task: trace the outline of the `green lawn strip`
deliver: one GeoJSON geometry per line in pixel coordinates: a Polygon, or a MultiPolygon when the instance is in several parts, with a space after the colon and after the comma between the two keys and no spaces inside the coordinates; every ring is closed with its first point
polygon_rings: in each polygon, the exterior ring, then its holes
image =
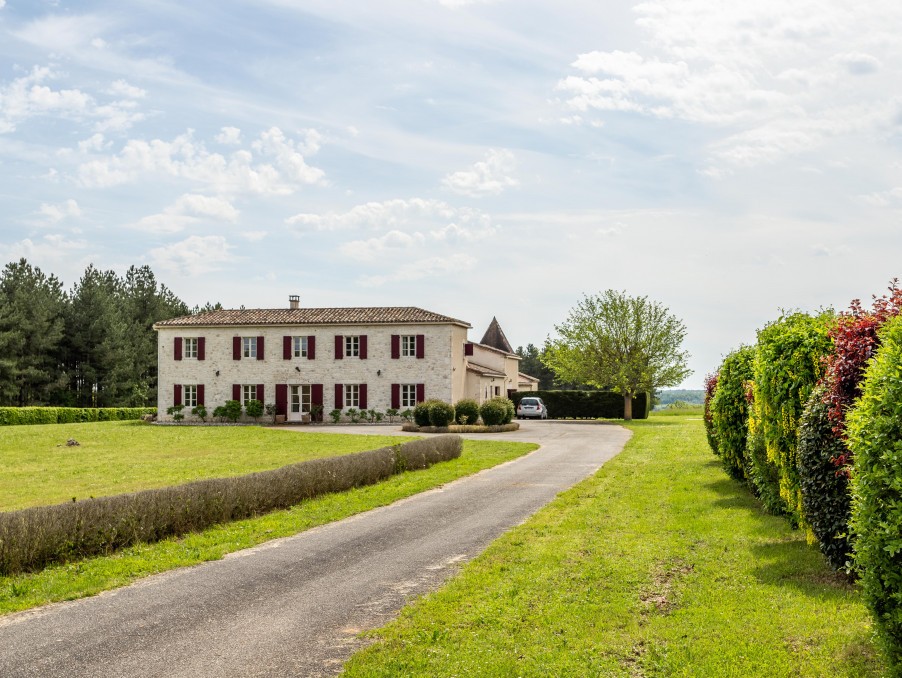
{"type": "Polygon", "coordinates": [[[0,512],[41,505],[167,486],[204,478],[226,477],[275,468],[310,459],[369,450],[413,439],[409,437],[317,433],[253,427],[154,426],[141,422],[128,421],[76,424],[16,426],[0,427],[0,512]],[[79,446],[65,446],[69,438],[79,441],[79,446]]]}
{"type": "Polygon", "coordinates": [[[433,465],[428,469],[400,474],[377,484],[313,499],[287,510],[278,511],[259,517],[218,526],[197,534],[129,548],[113,555],[94,558],[48,568],[36,573],[0,578],[0,613],[19,611],[52,602],[75,599],[124,585],[151,574],[218,559],[227,554],[385,505],[523,455],[538,446],[527,443],[480,441],[465,441],[461,458],[433,465]]]}
{"type": "Polygon", "coordinates": [[[352,657],[345,669],[345,676],[812,676],[881,676],[886,669],[872,640],[871,621],[857,589],[830,571],[818,551],[781,519],[765,515],[747,490],[727,478],[705,444],[703,427],[696,417],[665,417],[628,424],[635,433],[624,451],[593,476],[563,494],[528,521],[500,538],[443,588],[410,604],[396,621],[372,633],[375,643],[352,657]]]}

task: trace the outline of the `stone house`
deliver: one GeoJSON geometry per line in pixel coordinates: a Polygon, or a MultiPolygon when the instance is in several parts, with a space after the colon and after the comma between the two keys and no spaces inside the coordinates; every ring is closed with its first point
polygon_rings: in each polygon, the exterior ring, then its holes
{"type": "Polygon", "coordinates": [[[290,421],[304,421],[315,407],[327,413],[333,409],[407,409],[430,397],[453,403],[466,397],[479,401],[518,390],[534,390],[538,382],[518,372],[519,358],[512,350],[495,318],[480,343],[468,342],[470,323],[414,307],[300,308],[298,296],[290,296],[289,308],[218,310],[157,322],[154,327],[158,334],[158,417],[167,420],[167,407],[184,404],[186,411],[201,403],[211,410],[230,399],[244,403],[253,399],[275,404],[277,413],[290,421]]]}

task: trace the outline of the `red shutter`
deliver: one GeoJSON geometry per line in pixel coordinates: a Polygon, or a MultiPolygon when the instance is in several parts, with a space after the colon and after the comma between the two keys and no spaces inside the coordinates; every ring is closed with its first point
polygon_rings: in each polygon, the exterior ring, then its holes
{"type": "Polygon", "coordinates": [[[416,384],[416,397],[417,403],[424,402],[425,400],[425,384],[416,384]]]}
{"type": "Polygon", "coordinates": [[[391,384],[391,408],[396,409],[400,409],[400,384],[391,384]]]}
{"type": "Polygon", "coordinates": [[[324,405],[324,401],[323,384],[311,384],[311,406],[317,405],[322,406],[324,405]]]}
{"type": "Polygon", "coordinates": [[[416,359],[423,359],[425,356],[425,335],[420,334],[416,336],[416,359]]]}
{"type": "Polygon", "coordinates": [[[315,359],[315,336],[311,335],[312,336],[308,336],[308,359],[312,360],[315,359]]]}
{"type": "Polygon", "coordinates": [[[344,356],[344,337],[341,335],[335,335],[335,359],[342,359],[344,356]]]}
{"type": "Polygon", "coordinates": [[[205,405],[205,388],[203,384],[199,384],[197,387],[197,405],[200,406],[205,405]]]}
{"type": "Polygon", "coordinates": [[[201,361],[205,360],[205,337],[197,337],[197,360],[201,361]]]}
{"type": "Polygon", "coordinates": [[[466,342],[464,348],[466,348],[464,352],[465,356],[472,356],[473,354],[473,344],[468,342],[466,342]]]}
{"type": "Polygon", "coordinates": [[[177,383],[174,387],[174,393],[173,402],[174,406],[182,405],[182,386],[177,383]]]}
{"type": "Polygon", "coordinates": [[[232,389],[232,400],[241,401],[241,384],[233,384],[232,389]]]}
{"type": "Polygon", "coordinates": [[[293,351],[292,348],[292,336],[283,336],[283,359],[291,359],[293,351]]]}
{"type": "Polygon", "coordinates": [[[233,360],[241,360],[242,354],[242,338],[239,336],[233,336],[233,360]]]}
{"type": "Polygon", "coordinates": [[[265,403],[264,384],[258,384],[256,392],[256,399],[260,401],[261,403],[265,403]]]}
{"type": "Polygon", "coordinates": [[[264,336],[257,336],[257,360],[264,360],[265,349],[264,348],[264,336]]]}
{"type": "Polygon", "coordinates": [[[334,390],[335,394],[335,409],[342,409],[344,405],[343,404],[343,384],[335,384],[334,390]]]}
{"type": "Polygon", "coordinates": [[[367,335],[359,335],[359,355],[360,359],[367,359],[367,335]]]}
{"type": "Polygon", "coordinates": [[[182,337],[174,337],[174,360],[178,361],[182,360],[182,349],[183,341],[182,337]]]}
{"type": "Polygon", "coordinates": [[[400,335],[391,335],[391,359],[400,359],[400,335]]]}
{"type": "Polygon", "coordinates": [[[288,395],[288,384],[275,384],[275,397],[276,415],[287,415],[288,395]]]}
{"type": "Polygon", "coordinates": [[[363,410],[367,409],[367,384],[359,384],[359,409],[363,410]]]}

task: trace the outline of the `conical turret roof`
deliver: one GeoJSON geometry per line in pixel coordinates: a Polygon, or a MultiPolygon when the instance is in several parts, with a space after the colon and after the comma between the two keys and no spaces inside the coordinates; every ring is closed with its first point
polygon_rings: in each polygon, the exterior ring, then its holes
{"type": "Polygon", "coordinates": [[[487,346],[512,354],[514,351],[511,346],[499,324],[496,317],[493,318],[480,343],[487,346]]]}

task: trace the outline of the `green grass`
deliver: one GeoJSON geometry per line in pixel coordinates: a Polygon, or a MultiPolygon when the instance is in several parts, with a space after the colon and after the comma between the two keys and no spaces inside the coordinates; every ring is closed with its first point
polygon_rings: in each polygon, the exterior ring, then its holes
{"type": "Polygon", "coordinates": [[[276,468],[300,461],[373,449],[413,439],[390,436],[312,433],[256,427],[151,426],[139,421],[17,426],[0,426],[0,512],[41,505],[167,486],[204,478],[233,476],[276,468]],[[79,442],[78,446],[66,447],[66,441],[71,438],[79,442]]]}
{"type": "Polygon", "coordinates": [[[634,435],[624,451],[592,477],[564,493],[528,521],[499,539],[443,588],[410,604],[395,622],[373,633],[374,644],[351,658],[344,676],[728,676],[856,677],[885,675],[886,667],[875,646],[870,618],[857,589],[829,570],[819,552],[781,519],[765,515],[749,492],[726,477],[705,444],[703,427],[696,417],[665,417],[629,423],[634,435]]]}
{"type": "MultiPolygon", "coordinates": [[[[197,534],[129,548],[113,555],[89,559],[52,567],[36,573],[0,578],[0,614],[28,609],[51,602],[75,599],[124,585],[151,574],[218,559],[227,554],[277,538],[292,535],[307,529],[390,503],[515,458],[535,449],[536,445],[525,443],[482,441],[465,441],[461,458],[435,465],[428,469],[400,474],[377,484],[310,500],[288,510],[278,511],[259,517],[218,526],[197,534]]],[[[246,431],[254,431],[266,437],[273,433],[282,433],[291,441],[296,455],[304,452],[298,449],[308,439],[304,434],[254,429],[227,428],[221,430],[236,433],[237,438],[245,441],[246,431]]],[[[360,447],[371,447],[373,438],[353,435],[335,435],[335,439],[354,438],[360,447]]],[[[322,445],[328,434],[319,434],[310,439],[322,445]]],[[[160,427],[149,427],[151,431],[170,430],[160,427]]]]}

